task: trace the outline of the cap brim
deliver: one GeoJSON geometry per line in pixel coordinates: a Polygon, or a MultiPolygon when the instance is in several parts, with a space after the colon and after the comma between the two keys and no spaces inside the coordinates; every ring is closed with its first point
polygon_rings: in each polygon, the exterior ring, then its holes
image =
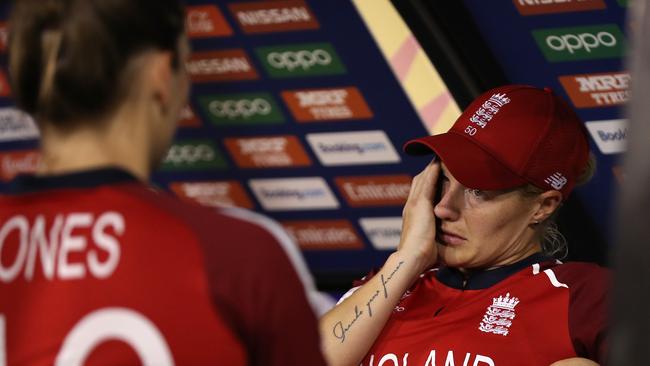
{"type": "Polygon", "coordinates": [[[436,154],[444,163],[446,167],[456,180],[468,188],[487,190],[497,190],[508,189],[522,186],[528,183],[525,179],[521,178],[472,141],[464,136],[453,132],[449,132],[415,139],[407,142],[404,146],[404,151],[410,155],[423,155],[436,154]]]}

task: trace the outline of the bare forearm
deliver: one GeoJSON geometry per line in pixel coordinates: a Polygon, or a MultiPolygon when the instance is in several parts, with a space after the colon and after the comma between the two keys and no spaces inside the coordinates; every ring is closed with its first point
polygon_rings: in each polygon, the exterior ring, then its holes
{"type": "Polygon", "coordinates": [[[415,258],[396,252],[391,255],[379,273],[355,292],[347,299],[322,317],[320,321],[320,329],[325,355],[331,366],[358,365],[379,335],[392,311],[404,293],[421,272],[423,264],[415,258]]]}

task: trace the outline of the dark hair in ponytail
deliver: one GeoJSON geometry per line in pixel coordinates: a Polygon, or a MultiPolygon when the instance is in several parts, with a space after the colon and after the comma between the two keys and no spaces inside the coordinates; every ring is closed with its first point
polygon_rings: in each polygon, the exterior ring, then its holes
{"type": "Polygon", "coordinates": [[[173,66],[179,68],[178,41],[184,30],[184,12],[179,0],[17,0],[10,20],[9,59],[12,88],[18,107],[42,120],[61,126],[79,119],[97,117],[107,112],[119,101],[125,86],[122,81],[123,72],[132,57],[143,51],[155,49],[172,51],[174,55],[173,66]]]}

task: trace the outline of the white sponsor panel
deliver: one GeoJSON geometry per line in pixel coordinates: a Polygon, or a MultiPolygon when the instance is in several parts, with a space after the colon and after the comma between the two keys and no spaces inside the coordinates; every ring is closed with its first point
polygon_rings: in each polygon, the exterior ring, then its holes
{"type": "Polygon", "coordinates": [[[0,108],[0,142],[16,140],[26,140],[39,138],[39,131],[33,119],[27,114],[15,108],[0,108]]]}
{"type": "Polygon", "coordinates": [[[609,120],[586,122],[586,126],[592,137],[603,154],[611,154],[622,153],[626,151],[627,141],[628,123],[626,119],[618,119],[614,120],[609,120]]]}
{"type": "Polygon", "coordinates": [[[306,138],[322,165],[327,166],[353,165],[395,163],[400,162],[400,158],[385,132],[380,130],[373,130],[369,131],[348,132],[326,133],[317,133],[307,134],[306,138]]]}
{"type": "Polygon", "coordinates": [[[400,217],[379,217],[375,218],[363,218],[359,219],[359,223],[368,238],[376,249],[381,250],[392,250],[397,248],[401,236],[402,218],[400,217]]]}
{"type": "Polygon", "coordinates": [[[287,211],[321,209],[335,209],[339,208],[339,203],[324,179],[320,177],[303,177],[301,178],[256,179],[249,180],[249,186],[264,209],[268,211],[287,211]]]}

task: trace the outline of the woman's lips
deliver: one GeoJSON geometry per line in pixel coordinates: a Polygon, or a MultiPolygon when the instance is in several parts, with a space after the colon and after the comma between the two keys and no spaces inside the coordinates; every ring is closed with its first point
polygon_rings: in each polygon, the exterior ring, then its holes
{"type": "Polygon", "coordinates": [[[452,245],[459,245],[465,242],[466,240],[465,238],[460,236],[453,233],[442,230],[440,230],[439,233],[439,237],[443,243],[443,244],[452,245]]]}

